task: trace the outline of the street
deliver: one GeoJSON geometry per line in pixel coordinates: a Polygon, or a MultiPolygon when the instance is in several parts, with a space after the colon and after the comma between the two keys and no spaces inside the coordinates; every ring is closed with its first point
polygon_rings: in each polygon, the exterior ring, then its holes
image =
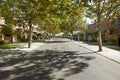
{"type": "Polygon", "coordinates": [[[93,51],[91,51],[79,45],[75,44],[71,41],[67,39],[55,38],[51,41],[47,41],[45,45],[40,46],[37,50],[34,50],[30,52],[28,52],[17,50],[5,50],[0,51],[0,80],[120,80],[120,64],[114,62],[100,55],[93,51]]]}

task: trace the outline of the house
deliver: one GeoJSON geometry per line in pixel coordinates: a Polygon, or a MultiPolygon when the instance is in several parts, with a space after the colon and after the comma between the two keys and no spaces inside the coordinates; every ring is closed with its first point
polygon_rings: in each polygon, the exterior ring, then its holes
{"type": "Polygon", "coordinates": [[[92,23],[94,24],[89,24],[87,29],[86,32],[86,40],[91,41],[97,41],[97,35],[95,33],[96,29],[97,31],[97,27],[96,23],[92,23]]]}
{"type": "Polygon", "coordinates": [[[0,17],[0,40],[4,40],[4,36],[5,37],[2,33],[2,28],[4,28],[6,26],[5,21],[3,17],[0,17]]]}
{"type": "Polygon", "coordinates": [[[119,16],[117,17],[116,18],[111,21],[113,22],[111,22],[107,20],[105,20],[101,26],[102,32],[102,37],[103,41],[112,42],[119,46],[120,46],[120,17],[119,16]]]}
{"type": "MultiPolygon", "coordinates": [[[[116,17],[116,18],[111,21],[113,22],[108,21],[110,20],[105,19],[103,20],[100,26],[101,26],[101,30],[102,38],[103,41],[112,42],[116,43],[116,45],[120,46],[120,16],[116,17]]],[[[86,39],[90,41],[91,40],[96,40],[97,38],[97,36],[95,36],[94,32],[97,28],[97,26],[94,22],[93,24],[88,25],[88,29],[86,31],[86,35],[87,33],[86,39]]]]}
{"type": "Polygon", "coordinates": [[[108,35],[110,40],[114,41],[115,43],[116,41],[116,45],[120,46],[120,16],[119,16],[111,22],[111,25],[109,31],[109,35],[108,35]]]}
{"type": "Polygon", "coordinates": [[[2,40],[8,43],[15,42],[16,42],[15,38],[16,40],[15,36],[16,35],[14,35],[10,37],[6,36],[2,33],[2,29],[8,26],[5,24],[5,22],[4,17],[0,17],[0,40],[2,40]]]}
{"type": "Polygon", "coordinates": [[[19,26],[15,26],[14,28],[16,32],[17,42],[21,42],[24,41],[22,42],[27,41],[28,37],[28,31],[29,29],[27,25],[22,24],[19,26]]]}
{"type": "MultiPolygon", "coordinates": [[[[18,42],[25,41],[29,40],[28,39],[29,26],[23,24],[20,26],[16,26],[15,28],[17,35],[16,33],[17,37],[18,42]]],[[[33,35],[33,40],[40,39],[42,39],[42,35],[40,31],[38,30],[37,29],[37,28],[33,26],[32,28],[33,32],[32,37],[33,35]]]]}
{"type": "MultiPolygon", "coordinates": [[[[15,34],[11,36],[6,36],[2,33],[2,29],[8,26],[5,24],[5,21],[3,17],[0,17],[0,40],[3,40],[8,43],[20,42],[27,41],[28,40],[28,36],[29,26],[25,25],[26,24],[21,24],[17,26],[13,25],[13,29],[15,32],[15,34]]],[[[42,37],[41,32],[40,34],[40,30],[39,32],[36,27],[33,27],[33,39],[41,39],[42,37]]]]}
{"type": "Polygon", "coordinates": [[[111,22],[109,20],[105,19],[104,19],[101,24],[101,26],[100,24],[101,28],[102,40],[104,41],[109,41],[109,31],[111,24],[111,22]]]}

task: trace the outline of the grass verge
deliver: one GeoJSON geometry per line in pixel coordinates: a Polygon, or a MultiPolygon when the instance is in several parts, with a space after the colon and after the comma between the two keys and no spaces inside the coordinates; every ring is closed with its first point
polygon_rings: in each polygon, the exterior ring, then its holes
{"type": "Polygon", "coordinates": [[[0,49],[12,49],[16,48],[21,47],[27,44],[28,43],[12,43],[10,44],[6,44],[0,45],[0,49]]]}
{"type": "Polygon", "coordinates": [[[120,47],[116,46],[105,46],[105,47],[116,50],[120,51],[120,47]]]}

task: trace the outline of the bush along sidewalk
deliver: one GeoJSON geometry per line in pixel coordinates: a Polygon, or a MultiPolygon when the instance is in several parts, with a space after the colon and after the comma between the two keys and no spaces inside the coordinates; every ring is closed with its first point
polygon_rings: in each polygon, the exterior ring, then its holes
{"type": "Polygon", "coordinates": [[[5,41],[4,40],[0,40],[0,45],[6,44],[5,43],[5,41]]]}

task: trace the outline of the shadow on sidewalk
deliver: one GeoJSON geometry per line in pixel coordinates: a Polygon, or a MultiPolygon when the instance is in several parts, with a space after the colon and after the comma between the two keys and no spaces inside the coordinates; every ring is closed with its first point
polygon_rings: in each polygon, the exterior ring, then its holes
{"type": "MultiPolygon", "coordinates": [[[[3,54],[0,54],[1,57],[2,55],[2,58],[0,58],[0,80],[51,80],[55,79],[55,75],[57,75],[53,73],[61,72],[63,73],[63,77],[65,77],[79,73],[83,72],[86,68],[90,66],[86,61],[92,60],[96,58],[92,56],[84,56],[80,54],[75,51],[71,52],[72,51],[62,51],[64,52],[59,51],[49,50],[45,50],[41,51],[37,50],[38,51],[30,52],[31,53],[27,52],[15,51],[11,51],[3,52],[3,54]]],[[[56,80],[64,80],[64,78],[60,78],[56,80]]]]}

